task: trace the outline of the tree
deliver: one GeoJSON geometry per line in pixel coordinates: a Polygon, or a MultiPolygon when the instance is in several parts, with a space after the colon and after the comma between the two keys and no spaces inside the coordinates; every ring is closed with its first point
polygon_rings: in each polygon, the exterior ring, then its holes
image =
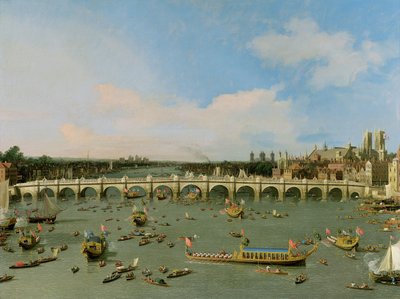
{"type": "Polygon", "coordinates": [[[2,160],[5,161],[10,162],[16,165],[17,165],[25,160],[23,153],[21,152],[19,147],[17,146],[13,146],[5,152],[2,156],[2,160]]]}

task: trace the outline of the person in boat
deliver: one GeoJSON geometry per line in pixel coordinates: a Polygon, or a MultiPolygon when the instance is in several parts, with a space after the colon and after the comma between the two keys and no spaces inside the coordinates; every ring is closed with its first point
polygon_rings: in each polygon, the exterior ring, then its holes
{"type": "Polygon", "coordinates": [[[361,283],[363,284],[359,287],[362,288],[369,288],[368,284],[364,283],[361,283]]]}
{"type": "Polygon", "coordinates": [[[353,282],[351,282],[351,287],[355,287],[357,285],[353,282]]]}

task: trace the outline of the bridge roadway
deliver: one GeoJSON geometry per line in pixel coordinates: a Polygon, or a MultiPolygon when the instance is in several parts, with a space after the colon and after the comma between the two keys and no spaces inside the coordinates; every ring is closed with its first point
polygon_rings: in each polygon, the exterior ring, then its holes
{"type": "Polygon", "coordinates": [[[112,188],[119,190],[121,196],[125,189],[135,189],[140,191],[148,197],[152,199],[157,189],[161,188],[169,190],[173,200],[179,200],[182,193],[185,187],[194,188],[199,191],[200,199],[207,200],[211,191],[218,186],[225,188],[230,199],[235,199],[238,192],[243,191],[249,188],[252,192],[255,201],[259,201],[267,195],[273,196],[282,201],[290,194],[295,195],[302,200],[312,197],[319,199],[326,200],[332,197],[345,199],[350,198],[365,197],[370,195],[370,188],[364,184],[345,180],[335,181],[312,179],[292,180],[276,179],[261,177],[238,178],[233,176],[215,177],[202,175],[195,177],[180,177],[176,175],[171,175],[171,177],[155,177],[149,176],[142,178],[129,178],[125,176],[121,178],[109,178],[103,177],[96,179],[87,179],[83,178],[70,180],[62,179],[33,181],[14,185],[13,193],[25,200],[30,197],[34,202],[43,196],[45,189],[48,195],[62,198],[66,196],[66,191],[74,195],[76,200],[85,196],[86,190],[91,189],[95,191],[95,198],[99,199],[107,194],[107,189],[112,188]]]}

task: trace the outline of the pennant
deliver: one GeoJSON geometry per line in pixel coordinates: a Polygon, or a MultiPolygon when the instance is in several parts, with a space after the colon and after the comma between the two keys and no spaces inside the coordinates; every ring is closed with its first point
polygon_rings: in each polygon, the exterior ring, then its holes
{"type": "Polygon", "coordinates": [[[241,229],[241,235],[244,236],[245,235],[244,230],[245,229],[241,229]]]}
{"type": "Polygon", "coordinates": [[[185,237],[185,243],[187,247],[191,248],[192,246],[191,240],[189,238],[185,237]]]}
{"type": "Polygon", "coordinates": [[[290,247],[294,248],[292,249],[297,249],[297,246],[295,242],[290,239],[289,238],[289,243],[290,247]]]}
{"type": "Polygon", "coordinates": [[[230,201],[227,197],[225,200],[225,204],[229,204],[230,202],[230,201]]]}
{"type": "Polygon", "coordinates": [[[329,228],[326,228],[325,233],[326,231],[326,235],[331,235],[331,232],[329,228]]]}
{"type": "Polygon", "coordinates": [[[42,232],[43,229],[41,224],[39,223],[38,222],[37,227],[39,232],[42,232]]]}
{"type": "Polygon", "coordinates": [[[365,232],[363,231],[365,230],[363,230],[357,226],[356,231],[357,235],[362,236],[363,236],[365,232]]]}
{"type": "Polygon", "coordinates": [[[106,232],[108,230],[107,227],[102,224],[101,226],[101,230],[102,232],[106,232]]]}

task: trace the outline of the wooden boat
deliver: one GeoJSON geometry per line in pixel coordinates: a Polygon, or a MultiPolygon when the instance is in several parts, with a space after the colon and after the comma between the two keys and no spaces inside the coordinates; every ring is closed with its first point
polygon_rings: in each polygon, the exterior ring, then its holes
{"type": "Polygon", "coordinates": [[[56,256],[52,256],[50,257],[46,257],[38,259],[39,263],[45,263],[57,260],[57,257],[56,256]]]}
{"type": "Polygon", "coordinates": [[[359,237],[357,236],[352,236],[344,234],[341,234],[336,237],[334,236],[327,236],[327,240],[335,246],[344,250],[351,250],[358,247],[359,237]]]}
{"type": "Polygon", "coordinates": [[[1,276],[0,277],[0,283],[3,282],[8,281],[14,278],[14,276],[5,274],[1,276]]]}
{"type": "Polygon", "coordinates": [[[159,270],[161,273],[165,273],[168,272],[168,268],[164,265],[160,265],[162,266],[159,266],[159,270]]]}
{"type": "Polygon", "coordinates": [[[230,231],[232,232],[229,232],[230,235],[236,238],[241,238],[242,236],[242,234],[241,233],[230,231]]]}
{"type": "Polygon", "coordinates": [[[298,276],[296,276],[295,280],[295,284],[300,284],[306,281],[307,279],[307,275],[303,273],[299,274],[298,276]]]}
{"type": "Polygon", "coordinates": [[[355,253],[353,252],[345,252],[344,256],[345,256],[352,259],[357,259],[355,253]]]}
{"type": "Polygon", "coordinates": [[[38,247],[40,248],[36,248],[38,249],[36,250],[38,254],[40,254],[44,252],[45,250],[45,248],[43,247],[38,247]]]}
{"type": "Polygon", "coordinates": [[[163,200],[167,198],[167,194],[165,190],[163,190],[157,189],[156,194],[157,199],[159,200],[163,200]]]}
{"type": "Polygon", "coordinates": [[[41,263],[37,260],[33,261],[28,262],[30,263],[19,261],[17,262],[13,265],[8,268],[12,269],[27,268],[39,266],[40,264],[41,263]]]}
{"type": "Polygon", "coordinates": [[[14,253],[15,251],[15,250],[8,246],[5,246],[4,245],[3,250],[7,252],[14,253]]]}
{"type": "Polygon", "coordinates": [[[29,216],[28,218],[28,222],[32,223],[43,222],[50,223],[54,223],[58,214],[64,210],[60,207],[54,202],[50,200],[50,199],[45,192],[42,206],[37,210],[35,215],[33,216],[29,216]]]}
{"type": "Polygon", "coordinates": [[[368,286],[368,285],[364,283],[360,285],[354,283],[350,283],[352,284],[346,286],[346,288],[356,289],[361,290],[372,290],[374,289],[368,286]]]}
{"type": "Polygon", "coordinates": [[[36,236],[33,232],[30,232],[34,234],[26,235],[23,234],[19,237],[18,242],[19,246],[23,248],[24,249],[30,249],[40,242],[40,236],[36,236]]]}
{"type": "Polygon", "coordinates": [[[238,252],[228,253],[224,251],[221,251],[217,253],[211,253],[193,252],[186,249],[185,255],[190,260],[218,262],[231,262],[248,263],[284,265],[304,265],[308,256],[309,256],[318,249],[319,243],[314,244],[311,249],[303,253],[293,249],[289,246],[288,248],[272,248],[248,247],[248,241],[243,240],[238,252]]]}
{"type": "Polygon", "coordinates": [[[75,266],[74,265],[71,269],[72,272],[75,273],[79,271],[81,269],[79,267],[75,266]]]}
{"type": "Polygon", "coordinates": [[[103,283],[106,283],[114,281],[120,278],[121,277],[121,273],[117,272],[113,272],[112,274],[107,276],[103,281],[103,283]]]}
{"type": "Polygon", "coordinates": [[[132,235],[123,235],[125,236],[120,236],[118,239],[118,241],[123,241],[132,239],[135,237],[132,235]]]}
{"type": "Polygon", "coordinates": [[[142,238],[139,242],[139,246],[141,246],[146,245],[150,243],[150,240],[147,238],[142,238]]]}
{"type": "Polygon", "coordinates": [[[125,197],[129,199],[130,198],[135,198],[140,197],[140,192],[133,190],[131,190],[125,189],[124,192],[125,197]]]}
{"type": "Polygon", "coordinates": [[[102,267],[106,266],[106,262],[104,260],[100,260],[98,264],[99,264],[100,267],[102,267]]]}
{"type": "Polygon", "coordinates": [[[173,242],[169,241],[167,244],[168,247],[170,248],[174,247],[175,244],[173,242]]]}
{"type": "Polygon", "coordinates": [[[391,283],[395,284],[400,283],[400,241],[393,245],[392,246],[391,241],[389,241],[389,245],[385,255],[381,261],[378,269],[376,272],[372,271],[369,272],[369,277],[375,282],[388,284],[391,283]]]}
{"type": "Polygon", "coordinates": [[[288,275],[288,272],[281,270],[280,268],[272,269],[268,266],[265,268],[259,268],[255,270],[256,272],[261,273],[269,274],[280,275],[288,275]]]}
{"type": "Polygon", "coordinates": [[[159,235],[156,239],[157,242],[159,243],[163,242],[165,238],[160,236],[159,235]]]}
{"type": "Polygon", "coordinates": [[[186,196],[185,199],[192,201],[194,201],[198,199],[199,197],[198,193],[196,192],[191,192],[193,191],[189,192],[186,196]]]}
{"type": "Polygon", "coordinates": [[[138,260],[140,259],[136,258],[135,258],[130,265],[126,266],[122,265],[116,267],[116,271],[119,273],[123,273],[135,270],[137,268],[138,260]]]}
{"type": "Polygon", "coordinates": [[[186,268],[182,269],[176,269],[171,272],[167,277],[168,278],[174,278],[190,274],[191,272],[192,274],[192,270],[188,269],[189,268],[186,268]]]}
{"type": "Polygon", "coordinates": [[[320,258],[319,261],[320,263],[327,266],[328,264],[327,260],[324,258],[320,258]]]}
{"type": "Polygon", "coordinates": [[[71,234],[74,236],[75,236],[75,237],[80,235],[80,232],[79,231],[75,231],[71,234]]]}
{"type": "Polygon", "coordinates": [[[96,236],[91,232],[87,232],[85,238],[81,246],[81,250],[82,254],[86,255],[88,259],[94,259],[100,257],[105,251],[107,246],[107,242],[105,237],[103,233],[102,232],[100,236],[96,236]]]}
{"type": "Polygon", "coordinates": [[[145,277],[144,279],[143,277],[143,280],[150,284],[161,286],[168,287],[170,286],[162,279],[160,278],[153,279],[149,277],[145,277]]]}
{"type": "Polygon", "coordinates": [[[225,209],[226,215],[227,213],[230,217],[235,218],[242,217],[244,213],[243,207],[239,206],[235,204],[231,203],[231,205],[225,209]]]}
{"type": "Polygon", "coordinates": [[[55,227],[50,227],[48,230],[48,232],[50,232],[54,231],[55,227]]]}
{"type": "Polygon", "coordinates": [[[134,272],[130,272],[128,273],[127,273],[125,277],[126,277],[126,280],[132,280],[136,277],[135,276],[134,272]]]}
{"type": "Polygon", "coordinates": [[[188,220],[195,220],[195,218],[191,216],[186,212],[185,215],[185,219],[188,220]]]}
{"type": "Polygon", "coordinates": [[[145,267],[142,271],[142,275],[147,276],[145,277],[152,275],[152,271],[150,269],[146,268],[145,267]]]}
{"type": "Polygon", "coordinates": [[[17,221],[16,217],[5,217],[7,218],[0,219],[0,230],[12,230],[14,228],[17,221]]]}
{"type": "Polygon", "coordinates": [[[145,212],[143,211],[138,210],[136,209],[138,208],[134,207],[133,211],[131,216],[130,216],[132,223],[133,224],[137,226],[142,226],[146,223],[147,219],[147,216],[145,212]]]}

